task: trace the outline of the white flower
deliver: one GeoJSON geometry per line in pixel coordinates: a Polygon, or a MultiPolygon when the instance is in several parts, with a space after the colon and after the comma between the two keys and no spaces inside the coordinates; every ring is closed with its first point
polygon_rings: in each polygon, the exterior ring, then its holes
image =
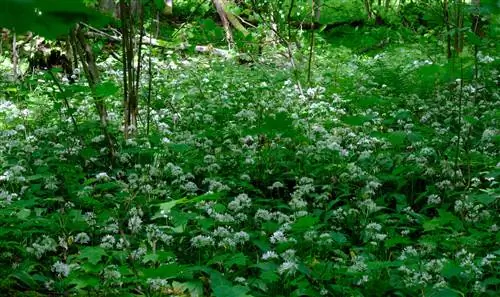
{"type": "Polygon", "coordinates": [[[278,267],[278,273],[281,275],[285,274],[286,275],[294,275],[295,273],[298,269],[298,265],[296,262],[290,261],[286,261],[278,267]]]}
{"type": "Polygon", "coordinates": [[[272,215],[268,210],[262,209],[258,209],[254,217],[256,221],[262,220],[264,221],[268,221],[272,219],[272,215]]]}
{"type": "Polygon", "coordinates": [[[441,203],[441,199],[438,195],[434,194],[433,194],[429,196],[428,197],[427,203],[430,205],[437,205],[441,203]]]}
{"type": "Polygon", "coordinates": [[[135,215],[131,217],[128,222],[128,227],[131,231],[132,233],[136,233],[141,230],[142,219],[137,215],[135,215]]]}
{"type": "Polygon", "coordinates": [[[371,223],[369,223],[366,227],[366,229],[370,230],[379,231],[383,228],[382,227],[380,224],[373,222],[371,223]]]}
{"type": "Polygon", "coordinates": [[[100,181],[104,181],[109,180],[109,177],[107,173],[105,172],[100,172],[102,173],[98,173],[96,176],[96,180],[100,181]]]}
{"type": "Polygon", "coordinates": [[[262,258],[263,260],[276,259],[279,257],[277,253],[274,251],[269,251],[265,252],[262,256],[262,258]]]}
{"type": "Polygon", "coordinates": [[[197,236],[192,238],[191,241],[191,245],[196,248],[199,248],[208,246],[212,246],[214,245],[214,241],[212,237],[203,235],[199,235],[197,236]]]}
{"type": "Polygon", "coordinates": [[[52,269],[50,269],[58,275],[58,277],[66,277],[69,275],[71,268],[70,270],[70,266],[62,262],[58,261],[52,265],[52,269]]]}
{"type": "Polygon", "coordinates": [[[116,239],[111,235],[105,235],[101,240],[100,247],[107,249],[109,249],[113,248],[116,242],[116,239]]]}
{"type": "Polygon", "coordinates": [[[251,207],[251,200],[248,196],[247,194],[240,194],[232,201],[228,204],[228,207],[231,211],[236,212],[242,210],[242,209],[251,207]]]}
{"type": "Polygon", "coordinates": [[[103,276],[106,281],[114,282],[118,282],[116,281],[121,278],[121,273],[117,270],[117,266],[115,265],[111,265],[107,267],[104,270],[103,276]]]}
{"type": "Polygon", "coordinates": [[[193,182],[190,181],[180,187],[184,188],[183,189],[189,192],[195,193],[194,192],[198,191],[198,189],[197,185],[193,182]]]}
{"type": "Polygon", "coordinates": [[[283,231],[279,230],[277,232],[276,230],[270,238],[270,242],[272,243],[276,243],[285,242],[287,241],[287,239],[283,231]]]}
{"type": "Polygon", "coordinates": [[[250,238],[249,234],[244,231],[239,231],[234,234],[234,240],[238,243],[242,243],[246,242],[250,240],[250,238]]]}
{"type": "Polygon", "coordinates": [[[167,288],[169,285],[168,281],[165,279],[156,278],[154,279],[147,279],[147,283],[150,287],[150,289],[154,291],[158,291],[162,289],[167,288]]]}

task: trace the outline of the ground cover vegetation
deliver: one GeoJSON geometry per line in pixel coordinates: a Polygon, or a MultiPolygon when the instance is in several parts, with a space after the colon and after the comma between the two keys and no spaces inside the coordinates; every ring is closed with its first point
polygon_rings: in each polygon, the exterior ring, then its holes
{"type": "Polygon", "coordinates": [[[210,296],[497,296],[500,284],[499,181],[499,9],[497,1],[370,1],[325,0],[321,1],[209,1],[179,0],[173,1],[7,0],[0,3],[0,27],[4,27],[0,48],[0,288],[1,296],[210,296]]]}

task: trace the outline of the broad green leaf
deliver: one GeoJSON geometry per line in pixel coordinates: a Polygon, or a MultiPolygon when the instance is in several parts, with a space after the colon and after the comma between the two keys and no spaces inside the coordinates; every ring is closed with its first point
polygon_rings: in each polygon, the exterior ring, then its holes
{"type": "Polygon", "coordinates": [[[388,142],[397,147],[402,146],[407,136],[405,132],[399,131],[394,131],[396,132],[391,132],[386,134],[385,137],[388,142]]]}
{"type": "Polygon", "coordinates": [[[32,276],[27,272],[25,271],[16,271],[10,275],[10,277],[15,279],[21,284],[29,288],[34,288],[36,287],[36,283],[32,276]]]}
{"type": "Polygon", "coordinates": [[[233,286],[231,282],[225,278],[222,274],[216,271],[210,271],[210,277],[212,282],[211,284],[213,292],[215,297],[225,297],[229,296],[236,297],[247,297],[252,296],[246,293],[251,290],[247,287],[241,286],[239,285],[233,286]]]}
{"type": "Polygon", "coordinates": [[[190,296],[193,297],[203,297],[203,283],[200,281],[194,280],[192,281],[191,281],[183,283],[183,286],[185,286],[189,292],[190,296]]]}
{"type": "Polygon", "coordinates": [[[319,221],[319,217],[309,216],[305,216],[300,218],[296,221],[296,222],[292,224],[292,232],[302,232],[307,230],[314,226],[319,221]]]}
{"type": "Polygon", "coordinates": [[[463,228],[462,223],[459,218],[452,214],[452,213],[445,210],[439,209],[438,212],[439,213],[439,217],[425,222],[423,225],[425,231],[430,231],[442,228],[449,225],[453,226],[457,231],[463,228]]]}
{"type": "Polygon", "coordinates": [[[403,246],[406,245],[411,244],[411,240],[405,237],[399,236],[394,236],[396,237],[392,237],[384,241],[384,246],[389,249],[389,248],[402,244],[403,246]]]}
{"type": "Polygon", "coordinates": [[[238,266],[242,266],[246,265],[248,258],[247,256],[242,253],[238,253],[230,256],[224,263],[225,267],[229,269],[230,268],[234,265],[238,266]]]}
{"type": "Polygon", "coordinates": [[[484,193],[480,194],[473,194],[468,197],[475,201],[486,205],[489,205],[496,201],[499,197],[499,196],[494,193],[484,193]]]}
{"type": "Polygon", "coordinates": [[[492,278],[488,278],[483,281],[483,284],[489,286],[487,285],[491,285],[495,286],[500,284],[500,279],[495,277],[490,277],[492,278]]]}
{"type": "Polygon", "coordinates": [[[152,262],[150,263],[155,263],[157,262],[159,258],[158,254],[149,253],[144,256],[142,260],[142,263],[146,264],[152,262]]]}
{"type": "Polygon", "coordinates": [[[23,208],[25,209],[22,209],[16,214],[17,218],[21,220],[25,220],[30,216],[31,212],[31,210],[29,209],[23,208]]]}
{"type": "Polygon", "coordinates": [[[163,265],[156,268],[151,268],[145,269],[142,271],[145,277],[148,278],[163,278],[167,279],[181,277],[188,277],[189,273],[189,272],[185,267],[178,264],[165,264],[167,265],[163,265]]]}
{"type": "Polygon", "coordinates": [[[448,261],[443,267],[441,271],[441,275],[449,279],[450,278],[456,277],[460,276],[461,272],[463,272],[463,268],[461,267],[453,261],[448,261]]]}
{"type": "Polygon", "coordinates": [[[431,292],[429,296],[432,297],[457,297],[464,296],[461,292],[453,289],[447,288],[438,288],[440,289],[435,289],[432,291],[431,292]]]}
{"type": "Polygon", "coordinates": [[[111,96],[115,94],[119,91],[119,89],[117,85],[110,81],[106,81],[97,85],[95,91],[95,95],[100,98],[105,97],[111,96]]]}
{"type": "Polygon", "coordinates": [[[338,232],[332,232],[331,235],[332,239],[339,244],[343,244],[347,242],[348,241],[346,235],[342,233],[338,232]]]}
{"type": "Polygon", "coordinates": [[[0,3],[0,27],[8,28],[10,29],[14,28],[16,32],[21,34],[30,31],[50,39],[54,39],[60,36],[68,34],[70,29],[78,22],[84,22],[100,28],[110,21],[110,19],[94,9],[89,8],[85,6],[82,0],[2,0],[0,3]]]}
{"type": "Polygon", "coordinates": [[[101,260],[103,256],[107,255],[106,251],[103,248],[99,247],[84,247],[80,252],[79,258],[82,259],[88,259],[88,260],[91,264],[95,265],[101,260]]]}
{"type": "Polygon", "coordinates": [[[346,124],[353,126],[361,126],[366,122],[370,121],[373,118],[369,116],[346,116],[342,118],[342,122],[343,122],[346,124]]]}
{"type": "Polygon", "coordinates": [[[69,283],[70,284],[74,285],[76,289],[81,290],[83,289],[95,287],[99,285],[100,281],[99,277],[95,277],[88,275],[81,275],[81,274],[74,277],[70,274],[69,283]]]}

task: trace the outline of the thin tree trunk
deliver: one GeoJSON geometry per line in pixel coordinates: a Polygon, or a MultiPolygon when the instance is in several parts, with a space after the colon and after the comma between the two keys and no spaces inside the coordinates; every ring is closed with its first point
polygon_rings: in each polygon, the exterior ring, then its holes
{"type": "Polygon", "coordinates": [[[312,2],[314,9],[314,20],[318,23],[320,22],[321,14],[321,9],[322,1],[320,0],[315,0],[317,1],[312,0],[312,2]]]}
{"type": "Polygon", "coordinates": [[[18,49],[16,37],[16,32],[14,31],[12,31],[12,76],[13,76],[11,80],[16,81],[18,77],[18,65],[19,57],[17,47],[18,49]]]}
{"type": "Polygon", "coordinates": [[[230,48],[232,47],[233,41],[233,37],[230,26],[230,22],[229,21],[224,8],[224,2],[221,0],[213,0],[213,2],[215,6],[220,18],[224,29],[226,34],[226,39],[230,48]]]}
{"type": "Polygon", "coordinates": [[[135,6],[131,6],[126,0],[120,0],[120,15],[122,28],[123,82],[124,91],[123,96],[124,120],[124,136],[127,140],[132,133],[137,130],[138,100],[138,94],[141,59],[142,51],[141,53],[142,40],[145,33],[142,28],[139,41],[138,58],[138,62],[137,69],[134,68],[134,60],[136,44],[135,42],[134,13],[135,10],[139,15],[139,25],[143,27],[144,18],[143,13],[143,9],[137,6],[139,2],[135,2],[135,6]]]}
{"type": "MultiPolygon", "coordinates": [[[[472,18],[472,30],[479,38],[483,38],[484,34],[481,22],[480,7],[480,0],[473,0],[472,3],[473,7],[472,18]]],[[[475,60],[474,67],[474,76],[476,80],[477,81],[479,74],[479,63],[478,59],[479,47],[477,43],[475,43],[474,46],[474,56],[475,60]]]]}
{"type": "Polygon", "coordinates": [[[464,17],[463,10],[463,6],[464,4],[462,0],[458,0],[456,4],[456,16],[455,25],[454,44],[455,50],[457,54],[461,53],[463,49],[464,38],[464,34],[462,30],[463,26],[464,17]]]}
{"type": "Polygon", "coordinates": [[[100,125],[107,142],[110,156],[113,162],[115,154],[114,143],[108,129],[108,116],[106,107],[102,99],[96,96],[96,87],[100,81],[98,69],[95,60],[91,46],[86,42],[84,33],[78,24],[71,34],[72,41],[75,43],[75,47],[82,64],[88,83],[94,97],[94,103],[100,119],[100,125]]]}
{"type": "Polygon", "coordinates": [[[364,6],[367,13],[368,19],[372,19],[373,16],[371,6],[370,0],[364,0],[364,6]]]}
{"type": "Polygon", "coordinates": [[[473,7],[472,18],[472,30],[478,37],[483,38],[485,34],[483,29],[483,25],[481,22],[481,15],[480,11],[481,7],[481,3],[480,0],[473,0],[472,3],[473,7]]]}
{"type": "Polygon", "coordinates": [[[165,15],[172,15],[173,13],[173,0],[164,0],[165,7],[163,13],[165,15]]]}
{"type": "Polygon", "coordinates": [[[447,50],[447,58],[451,60],[452,56],[450,28],[449,11],[449,7],[448,0],[444,0],[443,3],[443,8],[444,20],[446,27],[447,50]]]}

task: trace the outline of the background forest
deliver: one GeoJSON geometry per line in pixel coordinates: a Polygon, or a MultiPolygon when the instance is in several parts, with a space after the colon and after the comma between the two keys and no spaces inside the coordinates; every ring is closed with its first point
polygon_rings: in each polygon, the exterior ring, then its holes
{"type": "Polygon", "coordinates": [[[500,289],[499,144],[499,44],[500,3],[495,0],[211,0],[1,0],[0,9],[0,135],[0,296],[211,296],[218,297],[311,296],[497,296],[500,289]]]}

